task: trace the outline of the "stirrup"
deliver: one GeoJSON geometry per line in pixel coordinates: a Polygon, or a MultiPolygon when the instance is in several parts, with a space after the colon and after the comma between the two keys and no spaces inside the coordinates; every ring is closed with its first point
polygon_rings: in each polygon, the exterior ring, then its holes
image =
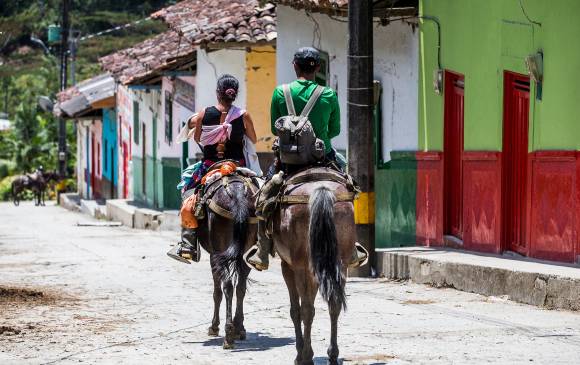
{"type": "Polygon", "coordinates": [[[368,251],[361,244],[357,242],[355,242],[355,256],[357,257],[353,257],[351,262],[349,263],[348,267],[351,268],[357,268],[365,265],[368,263],[369,255],[368,251]]]}
{"type": "Polygon", "coordinates": [[[166,253],[171,258],[184,263],[191,264],[191,261],[199,262],[201,257],[201,253],[199,247],[196,249],[191,248],[191,253],[187,252],[187,253],[183,252],[182,242],[179,242],[166,253]]]}
{"type": "Polygon", "coordinates": [[[258,252],[259,248],[257,244],[255,244],[246,251],[243,256],[243,259],[246,264],[250,269],[254,269],[258,271],[261,271],[268,270],[268,266],[266,266],[258,262],[256,262],[249,259],[254,256],[258,252]]]}

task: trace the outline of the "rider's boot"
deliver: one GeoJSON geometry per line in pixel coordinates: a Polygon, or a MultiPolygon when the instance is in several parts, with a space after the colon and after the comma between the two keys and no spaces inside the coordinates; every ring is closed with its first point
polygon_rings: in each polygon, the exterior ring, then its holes
{"type": "Polygon", "coordinates": [[[350,261],[348,265],[349,268],[356,268],[362,266],[363,266],[368,262],[369,254],[367,250],[358,242],[355,242],[353,253],[352,253],[350,261]]]}
{"type": "Polygon", "coordinates": [[[269,256],[272,249],[273,240],[265,234],[265,228],[266,222],[262,221],[259,221],[258,234],[258,243],[250,248],[244,255],[245,261],[253,268],[259,271],[268,270],[269,264],[269,256]]]}
{"type": "Polygon", "coordinates": [[[189,264],[193,261],[195,262],[199,262],[201,253],[197,237],[195,228],[182,228],[181,241],[173,247],[167,252],[167,255],[175,260],[189,264]]]}

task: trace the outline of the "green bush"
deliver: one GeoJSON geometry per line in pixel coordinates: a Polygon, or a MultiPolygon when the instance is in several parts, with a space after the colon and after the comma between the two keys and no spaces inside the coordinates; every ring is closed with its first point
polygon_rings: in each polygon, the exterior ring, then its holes
{"type": "MultiPolygon", "coordinates": [[[[0,180],[0,201],[7,201],[12,200],[11,190],[11,186],[12,182],[17,176],[9,176],[0,180]]],[[[33,195],[30,190],[26,190],[20,194],[20,200],[33,200],[33,195]]]]}
{"type": "Polygon", "coordinates": [[[11,184],[14,178],[13,176],[9,177],[6,177],[0,180],[0,200],[5,201],[10,200],[11,198],[11,184]]]}
{"type": "Polygon", "coordinates": [[[4,160],[0,159],[0,179],[2,179],[14,173],[16,166],[14,162],[8,160],[4,160]]]}

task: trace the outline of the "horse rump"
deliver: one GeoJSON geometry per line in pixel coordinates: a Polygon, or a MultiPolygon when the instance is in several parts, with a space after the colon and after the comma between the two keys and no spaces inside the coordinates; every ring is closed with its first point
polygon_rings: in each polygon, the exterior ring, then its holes
{"type": "Polygon", "coordinates": [[[346,310],[346,296],[344,288],[344,278],[342,274],[342,265],[338,251],[338,243],[336,227],[334,221],[334,211],[335,197],[333,192],[326,187],[319,187],[312,194],[309,200],[310,219],[309,226],[309,241],[311,261],[312,268],[319,283],[319,290],[323,298],[327,303],[337,305],[346,310]]]}
{"type": "Polygon", "coordinates": [[[212,262],[212,266],[222,281],[237,281],[241,274],[246,268],[243,258],[245,244],[248,232],[248,227],[249,209],[244,187],[237,184],[229,185],[236,188],[230,189],[231,193],[230,197],[233,216],[233,239],[226,250],[216,254],[211,258],[212,262]]]}

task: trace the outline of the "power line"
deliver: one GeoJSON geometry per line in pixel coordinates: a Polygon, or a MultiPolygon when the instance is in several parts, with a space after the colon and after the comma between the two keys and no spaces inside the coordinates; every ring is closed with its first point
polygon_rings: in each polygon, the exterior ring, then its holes
{"type": "Polygon", "coordinates": [[[90,39],[111,33],[117,31],[135,26],[141,23],[152,19],[150,15],[149,17],[144,18],[133,22],[122,25],[117,26],[112,28],[95,33],[84,36],[80,38],[79,37],[79,41],[82,41],[90,39]]]}

